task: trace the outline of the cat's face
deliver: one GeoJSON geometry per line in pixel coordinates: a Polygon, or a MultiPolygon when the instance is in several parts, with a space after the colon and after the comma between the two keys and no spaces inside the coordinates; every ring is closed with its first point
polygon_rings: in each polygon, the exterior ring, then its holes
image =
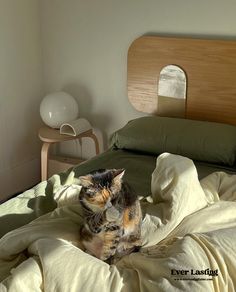
{"type": "Polygon", "coordinates": [[[80,195],[80,200],[90,209],[95,212],[101,212],[112,206],[111,205],[112,198],[115,198],[121,189],[122,185],[122,178],[124,174],[125,170],[123,169],[110,169],[108,170],[99,170],[84,176],[79,176],[80,183],[82,187],[80,195]]]}

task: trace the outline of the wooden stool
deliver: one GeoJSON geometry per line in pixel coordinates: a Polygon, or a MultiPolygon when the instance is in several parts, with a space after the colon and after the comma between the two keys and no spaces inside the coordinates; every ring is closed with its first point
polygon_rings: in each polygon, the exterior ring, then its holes
{"type": "Polygon", "coordinates": [[[61,134],[59,129],[55,129],[45,126],[41,128],[40,127],[38,135],[40,139],[43,143],[41,151],[41,179],[42,181],[47,180],[48,176],[48,167],[49,149],[52,144],[71,140],[80,139],[86,137],[91,138],[94,142],[95,145],[96,155],[99,154],[99,145],[98,140],[96,136],[93,132],[92,129],[82,133],[77,136],[73,136],[61,134]]]}

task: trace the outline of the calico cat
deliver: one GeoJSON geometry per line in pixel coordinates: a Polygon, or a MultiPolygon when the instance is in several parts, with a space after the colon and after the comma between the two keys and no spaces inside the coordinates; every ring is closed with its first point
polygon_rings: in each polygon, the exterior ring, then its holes
{"type": "Polygon", "coordinates": [[[79,177],[80,183],[82,187],[80,194],[80,201],[83,210],[85,223],[80,232],[81,240],[87,252],[104,261],[111,263],[122,256],[138,249],[141,244],[141,227],[142,215],[139,201],[137,195],[134,194],[128,184],[122,181],[125,169],[101,169],[84,176],[79,177]]]}

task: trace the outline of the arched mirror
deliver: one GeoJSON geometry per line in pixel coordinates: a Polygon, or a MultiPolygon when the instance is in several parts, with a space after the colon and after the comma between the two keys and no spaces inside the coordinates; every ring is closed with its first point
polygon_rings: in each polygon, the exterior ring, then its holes
{"type": "Polygon", "coordinates": [[[167,65],[161,70],[158,85],[158,110],[157,114],[162,116],[179,117],[185,117],[185,112],[186,90],[186,76],[184,71],[179,67],[175,65],[167,65]]]}

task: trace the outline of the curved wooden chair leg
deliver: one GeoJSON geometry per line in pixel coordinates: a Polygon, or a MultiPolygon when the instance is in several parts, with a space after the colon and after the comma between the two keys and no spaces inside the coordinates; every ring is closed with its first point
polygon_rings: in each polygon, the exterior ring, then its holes
{"type": "Polygon", "coordinates": [[[98,155],[100,152],[99,147],[99,143],[97,137],[94,133],[91,133],[90,137],[92,138],[95,144],[96,155],[98,155]]]}
{"type": "Polygon", "coordinates": [[[50,145],[53,143],[44,142],[42,146],[41,153],[41,179],[42,181],[47,180],[48,176],[48,157],[50,145]]]}

